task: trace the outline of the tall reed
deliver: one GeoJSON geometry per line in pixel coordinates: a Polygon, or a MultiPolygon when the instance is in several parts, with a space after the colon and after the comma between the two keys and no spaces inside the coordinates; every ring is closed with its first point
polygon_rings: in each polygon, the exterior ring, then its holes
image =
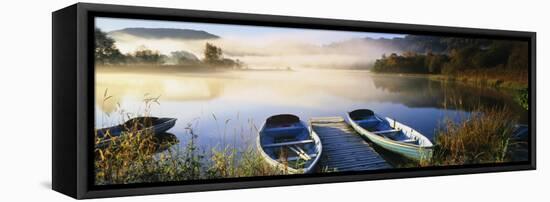
{"type": "Polygon", "coordinates": [[[452,119],[447,119],[438,130],[436,138],[435,147],[431,164],[434,165],[456,165],[505,162],[510,160],[509,151],[509,146],[513,132],[513,128],[516,123],[515,116],[507,107],[478,107],[468,118],[457,121],[452,119]]]}

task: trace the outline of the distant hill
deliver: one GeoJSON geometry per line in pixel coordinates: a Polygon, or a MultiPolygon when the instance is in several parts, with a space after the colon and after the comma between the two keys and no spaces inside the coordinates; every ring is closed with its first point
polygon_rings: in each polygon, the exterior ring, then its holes
{"type": "Polygon", "coordinates": [[[409,51],[421,53],[425,53],[430,51],[439,53],[443,52],[448,51],[448,45],[444,42],[446,38],[444,37],[431,36],[413,35],[408,35],[403,38],[383,39],[379,39],[365,38],[365,40],[376,43],[380,43],[384,45],[388,45],[403,51],[409,51]]]}
{"type": "Polygon", "coordinates": [[[387,51],[396,52],[401,52],[410,51],[420,53],[425,53],[429,51],[433,52],[438,53],[449,51],[450,46],[448,42],[451,38],[431,36],[408,35],[400,39],[399,37],[390,39],[384,38],[375,39],[368,37],[337,42],[327,45],[327,47],[332,48],[337,48],[344,49],[355,46],[362,46],[374,48],[378,48],[387,53],[387,51]]]}
{"type": "Polygon", "coordinates": [[[173,39],[192,40],[215,39],[220,38],[219,36],[203,31],[199,30],[185,29],[163,28],[124,28],[126,29],[117,30],[109,32],[108,34],[114,36],[121,34],[126,34],[138,37],[150,39],[163,39],[168,38],[173,39]]]}

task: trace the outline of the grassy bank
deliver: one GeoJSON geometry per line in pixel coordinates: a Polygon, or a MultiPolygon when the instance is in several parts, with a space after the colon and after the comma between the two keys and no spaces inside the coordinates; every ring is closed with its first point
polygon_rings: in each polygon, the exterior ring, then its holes
{"type": "Polygon", "coordinates": [[[515,90],[520,90],[527,89],[528,85],[528,71],[518,70],[513,70],[499,69],[494,68],[490,69],[486,69],[466,70],[452,74],[447,75],[443,74],[430,74],[428,77],[431,79],[445,81],[456,81],[471,85],[491,87],[508,89],[515,90]]]}
{"type": "Polygon", "coordinates": [[[377,75],[400,76],[420,78],[426,78],[439,81],[450,82],[459,82],[465,84],[483,87],[490,87],[513,90],[520,90],[527,89],[528,85],[528,72],[521,70],[508,70],[496,69],[491,69],[467,70],[451,74],[432,74],[410,73],[396,73],[376,72],[372,72],[377,75]]]}
{"type": "Polygon", "coordinates": [[[512,70],[492,68],[493,69],[485,69],[467,70],[451,75],[430,75],[428,78],[445,82],[459,82],[468,85],[483,87],[490,87],[505,90],[509,94],[514,97],[514,100],[523,108],[527,110],[529,109],[528,96],[528,71],[524,70],[512,69],[512,70]]]}
{"type": "Polygon", "coordinates": [[[437,132],[434,153],[431,164],[439,166],[490,163],[494,163],[507,162],[511,161],[513,153],[510,149],[510,145],[513,144],[512,137],[514,129],[513,128],[516,123],[514,114],[508,108],[480,108],[476,112],[471,114],[468,118],[457,121],[449,119],[445,121],[437,132]]]}

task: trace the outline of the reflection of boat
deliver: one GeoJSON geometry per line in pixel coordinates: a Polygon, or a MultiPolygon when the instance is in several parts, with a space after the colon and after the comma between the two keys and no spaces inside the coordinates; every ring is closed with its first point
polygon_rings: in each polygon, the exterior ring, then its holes
{"type": "Polygon", "coordinates": [[[311,133],[304,123],[296,116],[288,114],[270,116],[260,130],[257,142],[258,149],[265,160],[271,165],[289,173],[309,173],[313,171],[320,158],[322,150],[320,139],[315,133],[311,133]]]}
{"type": "Polygon", "coordinates": [[[366,137],[371,141],[381,147],[399,154],[413,160],[424,160],[431,159],[433,146],[432,142],[422,134],[409,127],[390,118],[382,118],[378,115],[367,109],[360,109],[348,113],[347,117],[350,124],[358,133],[366,137]]]}
{"type": "Polygon", "coordinates": [[[156,134],[155,133],[155,138],[153,139],[156,146],[157,147],[156,152],[161,152],[166,150],[172,146],[178,143],[179,143],[179,139],[175,135],[171,133],[165,132],[166,133],[156,134]]]}
{"type": "Polygon", "coordinates": [[[110,138],[104,136],[116,137],[121,135],[121,134],[130,132],[135,133],[147,133],[160,134],[165,132],[174,126],[177,119],[173,118],[168,118],[146,117],[137,117],[129,120],[122,124],[106,128],[97,129],[97,137],[102,138],[110,138]]]}
{"type": "Polygon", "coordinates": [[[529,133],[529,129],[528,125],[524,124],[518,124],[513,127],[512,138],[511,138],[512,140],[521,141],[527,141],[528,139],[529,133]]]}

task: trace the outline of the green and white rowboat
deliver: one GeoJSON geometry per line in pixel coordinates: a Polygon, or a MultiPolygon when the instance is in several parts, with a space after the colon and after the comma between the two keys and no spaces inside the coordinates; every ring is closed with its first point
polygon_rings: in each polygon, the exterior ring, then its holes
{"type": "Polygon", "coordinates": [[[360,135],[364,136],[374,143],[383,148],[401,155],[409,159],[419,161],[431,159],[433,151],[433,145],[431,141],[419,132],[406,125],[398,122],[390,118],[384,118],[367,109],[359,109],[348,113],[347,118],[350,124],[360,135]]]}

